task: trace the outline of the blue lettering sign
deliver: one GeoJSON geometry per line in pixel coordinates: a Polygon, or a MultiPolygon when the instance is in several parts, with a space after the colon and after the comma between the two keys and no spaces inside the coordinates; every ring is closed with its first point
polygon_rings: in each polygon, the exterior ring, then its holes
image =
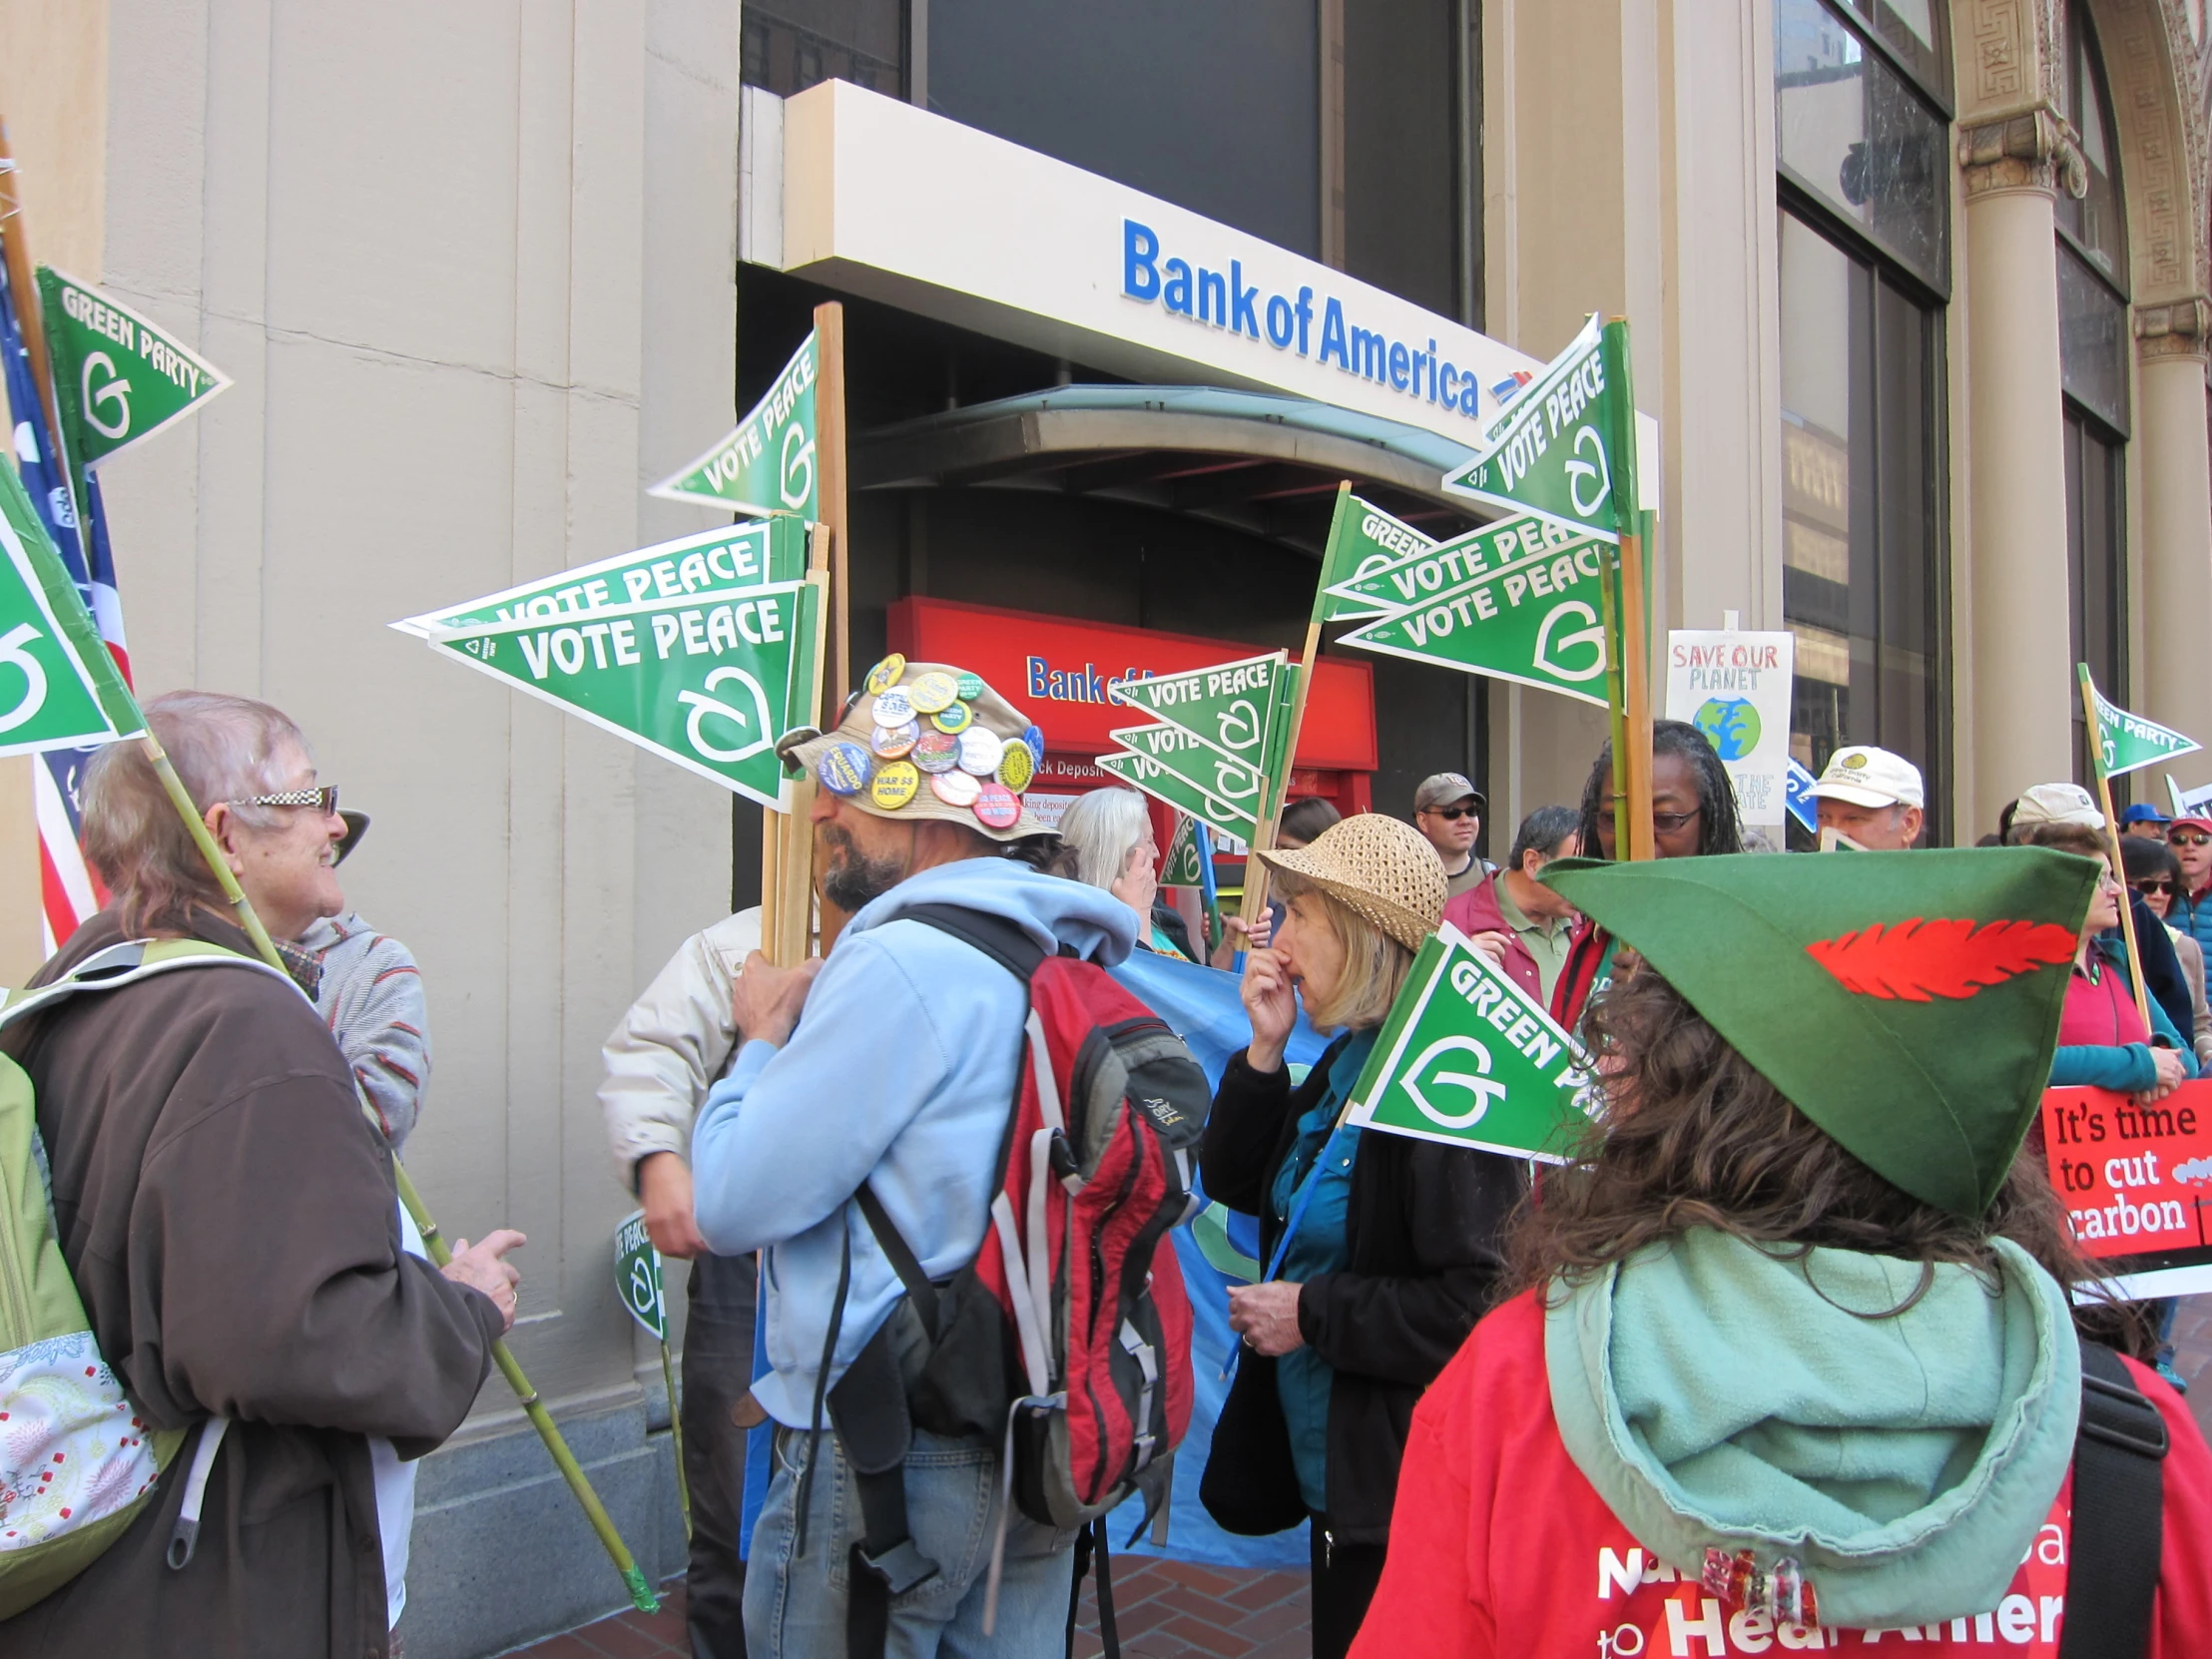
{"type": "Polygon", "coordinates": [[[1131,220],[1124,220],[1124,272],[1123,290],[1125,294],[1141,301],[1149,301],[1159,296],[1160,279],[1156,264],[1159,248],[1158,236],[1150,228],[1131,220]]]}

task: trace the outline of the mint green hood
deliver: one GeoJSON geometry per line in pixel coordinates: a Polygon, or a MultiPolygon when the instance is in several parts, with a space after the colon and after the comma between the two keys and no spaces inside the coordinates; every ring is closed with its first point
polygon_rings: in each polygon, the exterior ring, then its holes
{"type": "Polygon", "coordinates": [[[1999,1239],[2000,1283],[1961,1266],[1937,1266],[1929,1292],[1903,1316],[1866,1318],[1904,1303],[1922,1281],[1918,1264],[1828,1248],[1788,1261],[1717,1231],[1697,1230],[1645,1252],[1568,1292],[1546,1315],[1546,1358],[1553,1408],[1568,1454],[1640,1544],[1694,1579],[1709,1547],[1754,1551],[1762,1568],[1794,1556],[1817,1593],[1824,1626],[1885,1629],[1983,1612],[1997,1604],[2045,1518],[2070,1462],[2079,1408],[2079,1356],[2064,1293],[2020,1248],[1999,1239]]]}

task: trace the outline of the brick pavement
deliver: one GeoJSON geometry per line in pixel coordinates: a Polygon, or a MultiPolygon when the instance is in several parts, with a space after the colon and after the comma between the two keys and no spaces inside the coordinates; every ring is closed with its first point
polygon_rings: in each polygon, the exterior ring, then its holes
{"type": "MultiPolygon", "coordinates": [[[[1133,1659],[1300,1659],[1310,1653],[1308,1591],[1302,1574],[1229,1571],[1126,1555],[1118,1560],[1115,1580],[1117,1623],[1124,1654],[1133,1659]]],[[[683,1586],[679,1579],[664,1587],[664,1610],[650,1617],[630,1611],[515,1651],[512,1659],[689,1659],[683,1628],[683,1586]]],[[[2212,1294],[2184,1300],[2175,1323],[2176,1368],[2191,1384],[2188,1401],[2200,1425],[2212,1436],[2212,1294]]],[[[1086,1584],[1075,1659],[1096,1659],[1102,1650],[1097,1637],[1094,1586],[1086,1584]]]]}

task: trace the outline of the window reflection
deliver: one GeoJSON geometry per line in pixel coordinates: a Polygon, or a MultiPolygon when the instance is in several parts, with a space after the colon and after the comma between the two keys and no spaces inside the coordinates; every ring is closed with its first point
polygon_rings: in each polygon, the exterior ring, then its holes
{"type": "Polygon", "coordinates": [[[905,8],[903,0],[745,0],[742,28],[742,80],[784,96],[795,95],[826,79],[839,79],[896,99],[905,96],[905,8]]]}
{"type": "MultiPolygon", "coordinates": [[[[1781,162],[1788,172],[1938,286],[1947,285],[1947,123],[1895,68],[1820,0],[1775,0],[1776,95],[1781,162]]],[[[1926,6],[1907,9],[1919,18],[1926,6]]]]}
{"type": "Polygon", "coordinates": [[[2127,429],[2126,347],[2128,343],[2126,305],[2072,249],[2062,242],[2056,251],[2062,387],[2064,391],[2121,433],[2127,429]]]}
{"type": "Polygon", "coordinates": [[[2079,200],[2061,190],[2056,209],[2057,221],[2092,263],[2110,279],[2124,281],[2125,241],[2116,164],[2117,147],[2110,98],[2096,41],[2081,5],[2067,7],[2065,72],[2062,78],[2065,113],[2077,131],[2087,177],[2087,193],[2079,200]]]}

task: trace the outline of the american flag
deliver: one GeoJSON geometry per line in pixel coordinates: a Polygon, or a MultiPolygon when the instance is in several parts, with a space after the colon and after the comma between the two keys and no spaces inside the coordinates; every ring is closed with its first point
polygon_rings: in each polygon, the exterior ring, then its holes
{"type": "MultiPolygon", "coordinates": [[[[128,685],[131,670],[98,482],[88,473],[85,518],[90,527],[90,561],[53,434],[48,427],[26,345],[21,312],[4,265],[0,263],[0,339],[16,461],[24,483],[128,685]]],[[[40,836],[44,943],[49,955],[106,901],[106,891],[82,855],[78,791],[84,768],[95,749],[49,751],[36,757],[33,769],[35,808],[40,836]]]]}

